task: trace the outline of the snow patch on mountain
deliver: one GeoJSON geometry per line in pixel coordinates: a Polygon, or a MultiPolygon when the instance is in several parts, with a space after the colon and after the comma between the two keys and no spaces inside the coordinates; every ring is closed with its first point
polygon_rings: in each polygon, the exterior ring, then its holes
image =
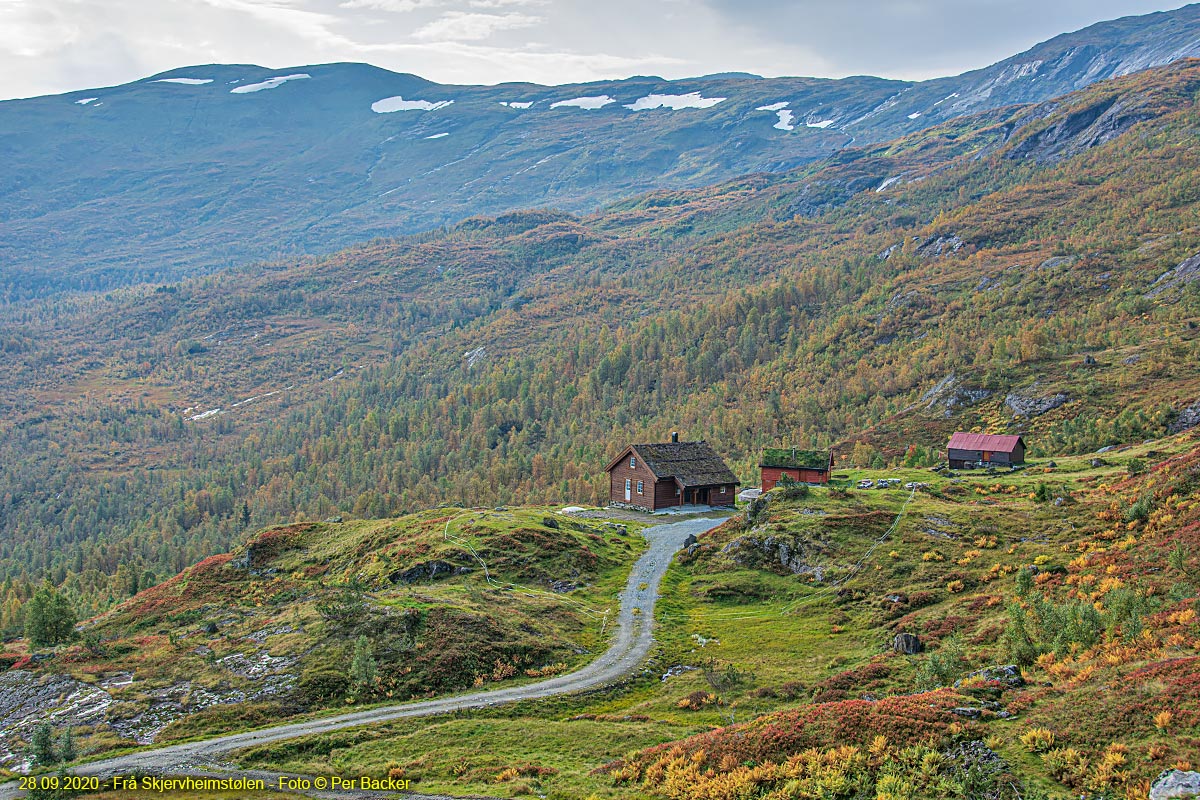
{"type": "Polygon", "coordinates": [[[615,102],[615,99],[607,95],[599,96],[588,96],[554,102],[550,106],[551,109],[563,107],[571,107],[589,110],[598,109],[615,102]]]}
{"type": "Polygon", "coordinates": [[[523,110],[528,109],[533,105],[532,101],[500,101],[500,105],[516,109],[520,109],[523,110]]]}
{"type": "Polygon", "coordinates": [[[264,81],[237,87],[231,90],[231,93],[238,94],[250,93],[277,88],[287,82],[297,80],[308,79],[312,76],[306,73],[299,73],[290,75],[274,77],[264,81]]]}
{"type": "Polygon", "coordinates": [[[806,127],[811,128],[826,129],[834,124],[834,120],[828,119],[813,123],[806,123],[806,127]]]}
{"type": "Polygon", "coordinates": [[[773,127],[780,130],[791,131],[795,129],[793,122],[794,118],[794,112],[785,109],[777,111],[778,120],[773,127]]]}
{"type": "Polygon", "coordinates": [[[790,105],[788,101],[781,101],[768,105],[758,106],[755,110],[760,111],[765,111],[776,112],[786,108],[790,105]]]}
{"type": "Polygon", "coordinates": [[[152,82],[188,85],[202,85],[212,83],[214,79],[208,78],[200,79],[202,78],[179,77],[175,78],[158,79],[152,82]]]}
{"type": "Polygon", "coordinates": [[[649,110],[661,108],[669,108],[673,110],[690,109],[688,108],[701,109],[710,108],[728,99],[723,97],[704,98],[699,91],[682,95],[660,94],[649,94],[624,107],[634,111],[649,110]]]}
{"type": "Polygon", "coordinates": [[[89,97],[87,98],[83,98],[75,101],[76,104],[83,105],[87,105],[93,102],[99,98],[93,97],[89,97]]]}
{"type": "Polygon", "coordinates": [[[423,100],[406,100],[401,96],[393,96],[373,102],[370,109],[379,114],[414,110],[431,111],[447,107],[455,102],[452,100],[431,101],[423,100]]]}
{"type": "Polygon", "coordinates": [[[446,137],[450,135],[448,131],[439,133],[424,137],[426,140],[433,139],[438,139],[446,137]]]}

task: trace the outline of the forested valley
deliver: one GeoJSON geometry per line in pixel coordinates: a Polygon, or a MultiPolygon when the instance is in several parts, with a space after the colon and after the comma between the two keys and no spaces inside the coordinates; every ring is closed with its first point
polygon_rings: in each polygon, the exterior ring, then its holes
{"type": "Polygon", "coordinates": [[[324,258],[288,260],[190,281],[0,307],[0,531],[0,630],[20,631],[23,605],[47,578],[84,615],[101,610],[272,523],[341,516],[373,518],[444,504],[595,503],[604,497],[603,466],[625,442],[663,439],[671,429],[710,442],[751,486],[759,448],[779,444],[835,446],[839,461],[934,462],[951,429],[1023,433],[1035,454],[1082,452],[1163,435],[1200,396],[1200,282],[1187,260],[1200,253],[1200,62],[1185,62],[1094,86],[1056,103],[988,112],[783,175],[757,175],[697,191],[652,193],[580,219],[545,209],[516,213],[397,240],[381,240],[324,258]]]}

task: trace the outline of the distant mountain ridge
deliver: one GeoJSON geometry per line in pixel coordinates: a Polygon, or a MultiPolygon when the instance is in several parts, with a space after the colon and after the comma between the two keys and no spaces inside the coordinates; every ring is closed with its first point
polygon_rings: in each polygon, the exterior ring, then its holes
{"type": "Polygon", "coordinates": [[[697,187],[753,172],[787,172],[852,145],[885,141],[955,117],[1019,102],[1039,102],[1116,75],[1200,54],[1200,5],[1102,23],[1054,39],[985,69],[916,84],[862,76],[840,80],[719,75],[671,81],[650,77],[550,87],[517,83],[488,86],[448,86],[362,64],[334,64],[270,70],[254,66],[207,65],[176,69],[122,86],[0,103],[0,152],[7,166],[0,178],[0,296],[9,301],[49,295],[65,289],[102,290],[131,283],[169,281],[254,260],[327,252],[369,239],[426,230],[473,216],[538,206],[581,212],[649,190],[697,187]]]}

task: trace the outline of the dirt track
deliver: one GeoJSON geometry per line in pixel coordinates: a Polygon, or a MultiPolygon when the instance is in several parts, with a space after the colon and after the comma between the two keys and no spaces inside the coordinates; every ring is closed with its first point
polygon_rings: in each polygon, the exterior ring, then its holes
{"type": "MultiPolygon", "coordinates": [[[[137,770],[153,773],[181,773],[199,770],[208,772],[216,757],[237,749],[341,729],[407,718],[438,715],[465,709],[473,709],[581,691],[614,681],[634,671],[648,655],[653,642],[653,614],[658,588],[676,552],[680,550],[688,536],[700,534],[721,524],[725,519],[696,518],[655,526],[642,531],[650,546],[635,563],[620,600],[616,637],[608,650],[595,661],[574,672],[535,683],[356,712],[138,752],[72,767],[71,774],[94,776],[127,775],[137,770]]],[[[0,785],[0,800],[21,796],[13,782],[0,785]]]]}

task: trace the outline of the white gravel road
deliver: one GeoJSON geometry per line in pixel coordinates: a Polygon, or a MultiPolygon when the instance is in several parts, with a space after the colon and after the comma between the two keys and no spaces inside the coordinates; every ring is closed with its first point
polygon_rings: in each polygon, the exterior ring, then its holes
{"type": "MultiPolygon", "coordinates": [[[[601,657],[575,672],[524,685],[378,708],[153,749],[148,749],[74,767],[70,771],[76,775],[98,776],[127,775],[139,769],[151,773],[184,773],[213,762],[215,758],[229,751],[313,734],[407,718],[438,715],[465,709],[475,709],[581,691],[617,680],[635,671],[648,654],[653,642],[653,613],[659,585],[671,562],[689,535],[698,535],[720,525],[725,519],[695,518],[645,529],[642,533],[650,545],[635,564],[621,596],[614,643],[601,657]]],[[[0,800],[21,796],[13,782],[0,785],[0,800]]]]}

